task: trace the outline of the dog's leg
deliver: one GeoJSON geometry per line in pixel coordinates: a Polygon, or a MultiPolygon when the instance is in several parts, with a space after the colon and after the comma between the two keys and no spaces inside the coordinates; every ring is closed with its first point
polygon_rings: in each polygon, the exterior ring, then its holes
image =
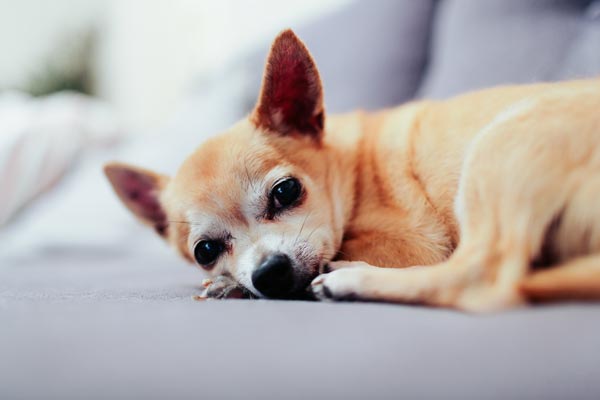
{"type": "Polygon", "coordinates": [[[445,287],[449,289],[453,286],[451,282],[453,275],[444,273],[446,268],[439,265],[431,267],[427,266],[417,266],[400,269],[385,268],[375,267],[363,262],[339,261],[335,263],[334,272],[321,275],[312,281],[312,291],[318,299],[327,300],[353,300],[413,303],[441,304],[442,298],[437,294],[438,288],[445,287]]]}
{"type": "MultiPolygon", "coordinates": [[[[524,102],[500,117],[486,128],[473,143],[464,163],[457,199],[457,218],[460,226],[461,240],[456,252],[445,262],[433,266],[390,270],[373,268],[360,263],[354,264],[357,268],[344,268],[316,278],[312,285],[317,297],[335,299],[359,299],[398,302],[407,302],[446,306],[475,311],[487,311],[511,307],[524,302],[525,298],[518,285],[528,273],[531,260],[539,253],[547,229],[557,215],[561,213],[581,179],[574,171],[573,163],[585,159],[585,155],[597,146],[593,129],[597,128],[587,120],[564,120],[572,105],[558,96],[543,102],[524,102]],[[574,130],[580,133],[583,143],[575,142],[569,137],[574,130]]],[[[597,107],[593,101],[582,102],[582,107],[597,107]]]]}
{"type": "Polygon", "coordinates": [[[489,311],[511,307],[522,303],[523,299],[515,284],[522,276],[527,267],[527,261],[519,251],[512,256],[500,257],[488,244],[481,247],[462,247],[446,262],[432,266],[419,266],[397,269],[375,267],[362,262],[337,262],[336,271],[317,277],[312,284],[313,292],[317,298],[325,300],[357,300],[423,304],[464,309],[470,311],[489,311]]]}
{"type": "Polygon", "coordinates": [[[600,167],[589,171],[581,179],[581,184],[570,198],[560,217],[560,224],[555,224],[553,235],[546,240],[550,243],[547,246],[557,258],[557,264],[545,266],[547,268],[534,270],[521,282],[521,287],[526,297],[534,301],[546,301],[566,299],[600,299],[600,209],[597,204],[600,193],[600,167]]]}

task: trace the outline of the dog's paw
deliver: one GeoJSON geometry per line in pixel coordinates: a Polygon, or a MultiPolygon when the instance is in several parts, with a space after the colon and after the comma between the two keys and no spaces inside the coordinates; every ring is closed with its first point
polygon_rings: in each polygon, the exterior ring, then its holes
{"type": "Polygon", "coordinates": [[[311,288],[314,296],[319,300],[346,301],[361,300],[365,285],[365,272],[372,267],[364,263],[347,263],[346,268],[338,269],[326,274],[319,275],[311,282],[311,288]],[[355,264],[365,264],[363,265],[357,265],[355,264]]]}
{"type": "Polygon", "coordinates": [[[231,278],[226,276],[218,276],[213,279],[205,279],[202,283],[204,290],[200,295],[194,297],[195,300],[224,299],[239,299],[254,298],[253,294],[231,278]]]}

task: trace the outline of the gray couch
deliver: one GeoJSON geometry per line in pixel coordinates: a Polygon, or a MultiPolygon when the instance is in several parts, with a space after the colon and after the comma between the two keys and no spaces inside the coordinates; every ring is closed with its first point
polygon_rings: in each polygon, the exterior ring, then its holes
{"type": "MultiPolygon", "coordinates": [[[[106,204],[96,194],[92,202],[60,198],[62,209],[44,209],[43,202],[19,223],[29,227],[26,237],[38,240],[24,252],[16,249],[10,240],[24,227],[14,226],[0,235],[0,398],[130,398],[363,399],[367,398],[520,399],[600,399],[600,305],[568,304],[537,307],[488,316],[471,316],[451,311],[398,305],[235,300],[194,303],[190,297],[199,292],[200,272],[185,265],[150,233],[136,226],[106,189],[106,204]],[[67,225],[91,221],[61,244],[52,215],[67,225]],[[118,225],[102,239],[83,240],[90,231],[97,232],[118,225]],[[114,221],[108,214],[112,208],[122,213],[114,221]]],[[[382,0],[359,2],[296,30],[313,52],[323,76],[328,112],[338,112],[360,107],[372,109],[393,105],[416,97],[442,98],[471,89],[501,84],[600,75],[600,1],[558,0],[382,0]]],[[[267,43],[259,51],[248,55],[220,81],[197,85],[199,93],[175,119],[181,133],[160,139],[160,151],[172,150],[174,164],[196,139],[190,132],[208,128],[199,121],[209,115],[224,126],[245,112],[255,99],[267,43]],[[227,102],[228,114],[217,114],[209,110],[217,102],[227,102]],[[238,85],[235,76],[252,77],[238,85]]],[[[98,160],[91,163],[91,180],[73,176],[65,189],[84,193],[84,183],[100,181],[98,160]]],[[[144,159],[152,166],[159,162],[150,155],[144,159]]]]}

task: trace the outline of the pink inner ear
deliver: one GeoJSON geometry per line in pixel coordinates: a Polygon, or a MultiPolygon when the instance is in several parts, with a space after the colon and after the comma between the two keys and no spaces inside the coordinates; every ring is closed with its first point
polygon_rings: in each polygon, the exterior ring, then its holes
{"type": "Polygon", "coordinates": [[[272,62],[272,73],[271,78],[272,82],[271,99],[271,112],[276,113],[280,112],[284,123],[289,126],[302,131],[313,132],[316,128],[312,119],[317,103],[318,90],[314,90],[315,81],[310,79],[311,71],[305,60],[300,59],[297,54],[291,52],[287,52],[281,55],[281,59],[272,62]]]}
{"type": "Polygon", "coordinates": [[[129,170],[120,170],[115,176],[119,193],[131,210],[141,218],[153,224],[158,233],[163,234],[167,225],[166,216],[159,202],[158,196],[159,192],[157,187],[158,183],[154,177],[133,171],[129,170]]]}
{"type": "Polygon", "coordinates": [[[271,51],[266,69],[261,96],[257,110],[258,124],[274,131],[285,133],[294,130],[310,134],[319,134],[323,128],[322,93],[320,79],[315,65],[310,55],[304,46],[291,31],[286,31],[277,38],[271,51]]]}

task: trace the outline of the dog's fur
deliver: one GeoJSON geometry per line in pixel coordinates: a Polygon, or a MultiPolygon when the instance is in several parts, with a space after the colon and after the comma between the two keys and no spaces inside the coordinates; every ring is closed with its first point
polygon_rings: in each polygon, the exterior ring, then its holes
{"type": "MultiPolygon", "coordinates": [[[[241,286],[256,296],[263,296],[252,284],[251,274],[266,255],[282,251],[293,260],[296,291],[310,286],[318,298],[420,303],[476,311],[500,310],[533,301],[572,298],[600,298],[600,120],[600,80],[492,88],[440,102],[422,101],[370,114],[359,112],[325,118],[320,77],[310,54],[290,29],[277,36],[269,55],[258,103],[253,113],[226,132],[206,142],[187,159],[173,179],[114,162],[104,169],[119,197],[135,215],[158,232],[186,258],[193,262],[193,246],[202,238],[222,238],[227,249],[210,271],[212,275],[241,286]],[[300,204],[280,215],[270,218],[265,210],[269,190],[281,177],[295,176],[304,187],[300,204]]],[[[207,295],[221,298],[226,291],[212,290],[208,281],[207,295]]]]}

